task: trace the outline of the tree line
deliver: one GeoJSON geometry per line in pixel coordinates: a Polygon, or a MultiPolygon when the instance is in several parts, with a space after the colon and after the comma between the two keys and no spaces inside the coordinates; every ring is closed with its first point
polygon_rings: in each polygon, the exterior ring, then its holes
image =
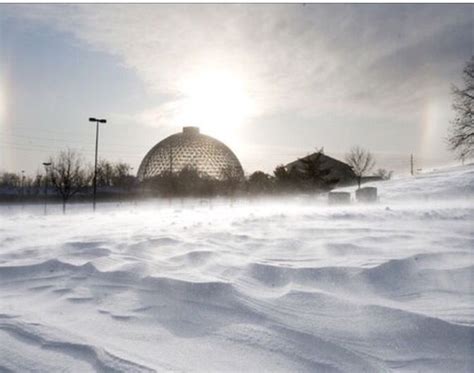
{"type": "MultiPolygon", "coordinates": [[[[231,168],[224,168],[219,179],[212,178],[191,167],[187,167],[177,172],[166,172],[140,182],[132,173],[132,166],[122,162],[110,162],[104,159],[99,160],[97,167],[98,198],[123,198],[141,196],[164,197],[201,197],[276,194],[293,193],[315,193],[328,192],[338,184],[339,180],[330,175],[330,170],[323,167],[322,162],[323,152],[319,151],[313,156],[300,159],[301,166],[288,169],[282,165],[277,166],[271,174],[260,171],[256,171],[246,177],[242,177],[238,171],[231,168]]],[[[58,199],[62,202],[64,211],[69,200],[73,197],[87,199],[91,197],[94,172],[92,165],[86,165],[81,155],[75,151],[67,149],[48,160],[45,173],[30,177],[23,174],[7,173],[0,174],[0,194],[3,200],[11,201],[13,200],[58,199]]],[[[346,155],[346,160],[355,172],[359,186],[362,179],[374,167],[375,161],[371,153],[356,146],[346,155]]],[[[392,174],[380,168],[376,174],[382,179],[389,179],[392,174]]]]}
{"type": "MultiPolygon", "coordinates": [[[[132,173],[132,166],[122,162],[113,163],[103,159],[98,162],[97,175],[97,185],[100,193],[112,195],[121,193],[126,195],[145,194],[164,196],[202,196],[233,195],[237,193],[254,194],[266,194],[300,192],[323,192],[331,190],[338,182],[322,167],[320,157],[300,159],[302,167],[289,169],[282,165],[277,166],[272,175],[258,170],[245,178],[241,178],[231,169],[224,169],[222,179],[213,179],[193,168],[186,168],[176,173],[167,172],[139,183],[132,173]]],[[[71,150],[65,150],[50,159],[45,174],[38,174],[32,177],[17,173],[5,172],[0,174],[0,200],[6,201],[28,198],[46,197],[51,192],[50,198],[58,197],[62,200],[64,209],[69,199],[76,195],[90,195],[94,173],[91,166],[85,166],[81,155],[71,150]]],[[[456,115],[449,130],[447,141],[449,147],[462,161],[474,155],[474,55],[466,64],[462,74],[463,86],[452,86],[453,99],[453,108],[456,115]]],[[[355,147],[346,155],[345,160],[355,173],[359,189],[363,178],[375,167],[375,160],[370,152],[359,147],[355,147]]],[[[393,172],[378,168],[374,175],[378,179],[386,180],[391,178],[393,172]]]]}
{"type": "MultiPolygon", "coordinates": [[[[157,176],[146,179],[140,185],[142,193],[155,196],[168,197],[184,197],[188,196],[199,197],[249,195],[304,193],[319,193],[328,192],[336,186],[340,180],[331,175],[331,170],[323,166],[323,151],[318,151],[313,156],[299,159],[300,167],[287,168],[283,165],[278,165],[271,174],[260,171],[256,171],[246,177],[242,177],[236,172],[230,168],[222,170],[221,179],[214,179],[192,167],[187,167],[177,172],[166,171],[157,176]]],[[[363,178],[372,170],[375,165],[374,157],[370,152],[359,147],[354,147],[346,156],[346,160],[356,175],[355,183],[361,184],[363,178]]],[[[374,176],[379,179],[387,180],[392,176],[392,172],[382,169],[378,169],[374,176]]]]}
{"type": "MultiPolygon", "coordinates": [[[[46,164],[44,173],[39,173],[33,177],[17,173],[5,172],[0,175],[0,196],[3,201],[17,201],[59,198],[62,202],[64,211],[68,202],[74,195],[79,195],[83,198],[88,198],[92,192],[92,183],[95,171],[91,165],[86,165],[81,155],[75,151],[68,149],[60,152],[57,156],[50,158],[46,164]]],[[[97,164],[97,184],[102,197],[111,197],[118,195],[128,195],[132,192],[137,179],[132,174],[132,166],[122,162],[112,162],[102,159],[97,164]]]]}

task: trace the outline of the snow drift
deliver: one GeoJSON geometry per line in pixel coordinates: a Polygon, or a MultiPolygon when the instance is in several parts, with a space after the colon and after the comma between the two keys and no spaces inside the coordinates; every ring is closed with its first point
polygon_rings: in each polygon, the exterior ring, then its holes
{"type": "Polygon", "coordinates": [[[99,205],[99,213],[91,214],[89,206],[75,205],[64,219],[58,210],[42,216],[42,207],[0,206],[0,371],[71,371],[75,372],[98,371],[137,372],[160,371],[321,371],[325,372],[438,371],[470,372],[474,370],[474,297],[473,293],[474,251],[474,166],[463,166],[420,176],[377,183],[381,202],[374,205],[328,206],[312,197],[303,196],[281,200],[253,201],[180,201],[122,205],[99,205]]]}

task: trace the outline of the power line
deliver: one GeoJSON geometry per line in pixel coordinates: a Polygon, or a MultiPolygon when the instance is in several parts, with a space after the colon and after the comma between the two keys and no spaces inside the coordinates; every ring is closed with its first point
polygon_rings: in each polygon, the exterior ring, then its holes
{"type": "MultiPolygon", "coordinates": [[[[18,145],[23,146],[42,147],[46,147],[51,149],[51,146],[66,145],[70,145],[68,141],[61,142],[53,141],[54,142],[49,144],[47,143],[41,143],[37,141],[33,141],[28,143],[21,143],[4,140],[0,140],[3,143],[7,145],[18,145]]],[[[122,147],[122,149],[117,149],[112,148],[111,144],[107,144],[106,147],[112,152],[116,151],[131,152],[135,154],[139,153],[130,149],[124,149],[129,146],[125,146],[117,144],[116,143],[116,147],[122,147]]],[[[71,143],[76,144],[82,145],[84,148],[89,149],[91,145],[88,141],[87,143],[72,140],[71,143]]],[[[142,148],[144,147],[139,147],[142,148]]]]}
{"type": "MultiPolygon", "coordinates": [[[[39,130],[43,133],[47,133],[63,135],[69,136],[70,135],[76,136],[79,135],[90,138],[90,132],[84,129],[85,130],[54,130],[35,127],[23,125],[19,125],[15,124],[7,128],[0,129],[0,131],[6,131],[12,132],[17,129],[22,130],[27,130],[31,133],[31,130],[37,131],[39,130]]],[[[125,125],[118,125],[114,124],[112,128],[116,128],[125,125]]],[[[126,137],[125,133],[122,137],[126,137]]]]}
{"type": "MultiPolygon", "coordinates": [[[[9,136],[27,139],[29,140],[33,140],[50,141],[56,143],[56,142],[77,143],[84,144],[89,143],[89,142],[71,139],[57,138],[52,138],[40,137],[28,135],[9,133],[8,134],[9,136]]],[[[124,144],[112,143],[107,143],[106,146],[120,146],[120,147],[124,146],[124,144]]],[[[126,147],[130,147],[141,148],[141,146],[137,145],[126,145],[126,147]]],[[[0,132],[4,132],[5,133],[4,131],[0,130],[0,132]]]]}
{"type": "MultiPolygon", "coordinates": [[[[52,151],[51,146],[40,144],[24,144],[8,142],[4,141],[0,141],[0,143],[7,145],[12,148],[21,150],[40,151],[51,153],[52,151]]],[[[143,157],[143,153],[128,153],[123,151],[115,150],[109,150],[105,149],[102,153],[109,153],[122,154],[128,157],[143,157]]],[[[71,147],[71,148],[79,151],[86,154],[93,154],[94,152],[92,149],[88,148],[87,149],[79,147],[71,147]]]]}

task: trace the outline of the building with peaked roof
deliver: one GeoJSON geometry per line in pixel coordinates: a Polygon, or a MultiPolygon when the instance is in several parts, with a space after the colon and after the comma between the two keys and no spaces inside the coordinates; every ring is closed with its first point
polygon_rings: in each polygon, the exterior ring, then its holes
{"type": "Polygon", "coordinates": [[[295,167],[298,171],[305,172],[305,160],[319,161],[318,162],[322,171],[328,170],[327,179],[337,180],[336,186],[340,186],[352,184],[356,182],[357,178],[353,170],[348,164],[326,155],[321,151],[319,151],[302,158],[300,158],[292,162],[285,165],[286,171],[291,172],[295,167]]]}

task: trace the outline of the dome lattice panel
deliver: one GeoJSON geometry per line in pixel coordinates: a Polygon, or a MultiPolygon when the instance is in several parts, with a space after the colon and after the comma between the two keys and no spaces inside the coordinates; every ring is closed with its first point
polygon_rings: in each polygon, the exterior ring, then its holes
{"type": "Polygon", "coordinates": [[[204,174],[217,179],[222,179],[227,172],[239,177],[243,177],[243,170],[239,161],[235,155],[225,144],[209,136],[203,135],[199,133],[199,129],[194,127],[184,127],[183,132],[172,135],[166,138],[153,147],[147,154],[140,165],[138,172],[138,178],[141,180],[153,177],[169,171],[176,173],[187,167],[196,169],[200,174],[204,174]]]}

